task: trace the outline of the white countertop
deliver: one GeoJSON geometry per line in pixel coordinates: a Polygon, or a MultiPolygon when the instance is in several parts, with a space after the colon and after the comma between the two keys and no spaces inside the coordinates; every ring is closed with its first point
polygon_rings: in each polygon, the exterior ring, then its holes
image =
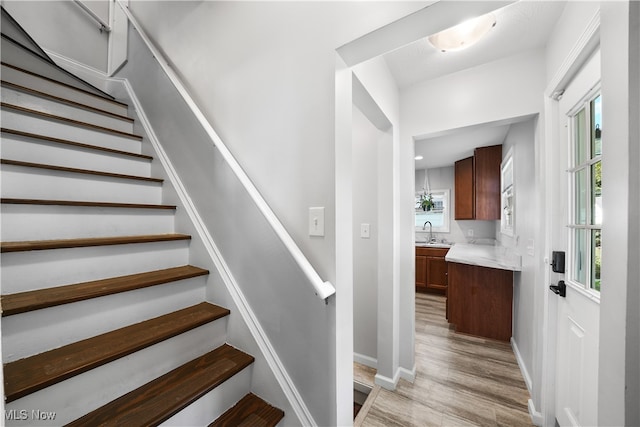
{"type": "Polygon", "coordinates": [[[506,270],[517,271],[521,271],[521,257],[508,248],[500,246],[473,244],[454,244],[445,257],[446,261],[506,270]]]}

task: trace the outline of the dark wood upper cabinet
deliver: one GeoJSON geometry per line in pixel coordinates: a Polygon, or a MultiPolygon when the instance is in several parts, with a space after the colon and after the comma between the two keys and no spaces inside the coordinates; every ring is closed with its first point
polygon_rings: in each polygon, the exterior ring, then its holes
{"type": "Polygon", "coordinates": [[[455,162],[455,220],[500,220],[500,169],[502,158],[502,145],[480,147],[475,149],[474,156],[455,162]]]}
{"type": "Polygon", "coordinates": [[[474,157],[471,157],[455,162],[455,219],[459,220],[474,219],[475,192],[474,191],[474,157]]]}
{"type": "Polygon", "coordinates": [[[500,220],[501,217],[500,212],[501,201],[500,194],[500,170],[502,159],[502,145],[476,148],[474,153],[475,169],[475,220],[500,220]]]}

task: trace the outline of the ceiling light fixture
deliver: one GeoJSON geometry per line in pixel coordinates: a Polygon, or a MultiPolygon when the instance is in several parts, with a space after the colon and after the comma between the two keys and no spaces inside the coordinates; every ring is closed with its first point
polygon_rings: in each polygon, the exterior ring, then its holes
{"type": "Polygon", "coordinates": [[[496,19],[494,15],[490,13],[467,21],[455,26],[435,34],[428,37],[429,42],[436,48],[444,52],[448,52],[461,50],[470,47],[478,41],[485,35],[496,25],[496,19]]]}
{"type": "Polygon", "coordinates": [[[420,155],[416,155],[418,156],[415,156],[415,160],[422,160],[424,157],[420,155]]]}

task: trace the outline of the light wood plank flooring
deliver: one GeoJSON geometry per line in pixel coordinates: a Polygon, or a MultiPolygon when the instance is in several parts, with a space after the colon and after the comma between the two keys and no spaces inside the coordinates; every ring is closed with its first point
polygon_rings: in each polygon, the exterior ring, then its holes
{"type": "Polygon", "coordinates": [[[373,386],[373,390],[354,422],[354,426],[462,426],[532,426],[527,407],[529,395],[510,345],[506,343],[458,334],[451,330],[445,318],[445,301],[444,296],[416,293],[416,378],[413,384],[401,379],[396,390],[392,392],[373,385],[374,370],[355,363],[354,380],[373,386]]]}

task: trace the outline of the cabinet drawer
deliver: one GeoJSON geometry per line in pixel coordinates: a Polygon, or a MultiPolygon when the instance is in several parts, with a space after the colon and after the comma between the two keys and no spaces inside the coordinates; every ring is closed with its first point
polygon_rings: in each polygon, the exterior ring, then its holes
{"type": "Polygon", "coordinates": [[[416,250],[416,255],[428,256],[437,257],[445,257],[449,250],[448,248],[440,248],[422,247],[418,247],[417,245],[416,250]]]}

